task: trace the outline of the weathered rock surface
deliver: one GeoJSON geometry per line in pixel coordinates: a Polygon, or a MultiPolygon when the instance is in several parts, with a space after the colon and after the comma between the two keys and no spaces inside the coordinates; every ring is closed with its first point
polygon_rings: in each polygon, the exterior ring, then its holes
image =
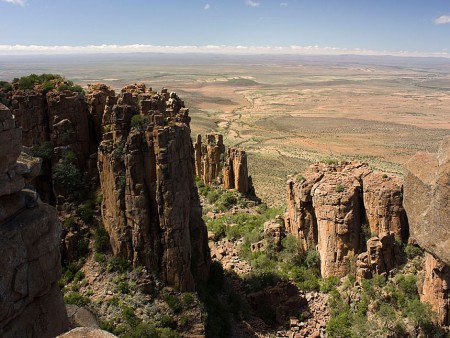
{"type": "MultiPolygon", "coordinates": [[[[402,206],[402,187],[400,179],[396,176],[383,174],[373,171],[367,164],[354,161],[328,165],[323,163],[315,164],[306,169],[303,175],[298,175],[288,180],[287,191],[287,201],[288,206],[285,221],[286,231],[303,240],[305,249],[318,249],[321,260],[321,272],[323,277],[334,275],[342,277],[347,274],[350,262],[365,249],[362,226],[366,223],[372,233],[379,234],[380,238],[384,238],[388,233],[405,241],[408,235],[408,225],[405,212],[402,206]]],[[[396,262],[379,262],[386,268],[395,266],[396,262]]],[[[368,264],[374,267],[373,262],[368,264]]],[[[367,261],[367,256],[362,261],[367,261]]]]}
{"type": "Polygon", "coordinates": [[[370,238],[367,242],[367,251],[358,255],[356,265],[357,280],[360,281],[363,279],[371,278],[375,275],[386,275],[396,267],[405,262],[405,258],[401,251],[399,244],[395,241],[394,233],[384,233],[379,236],[370,238]]]}
{"type": "Polygon", "coordinates": [[[225,189],[234,189],[242,194],[247,195],[254,194],[254,190],[252,181],[251,176],[248,175],[247,158],[246,152],[242,149],[236,148],[227,148],[227,153],[223,169],[223,183],[225,189]]]}
{"type": "Polygon", "coordinates": [[[430,254],[425,252],[425,277],[421,294],[421,301],[430,303],[438,316],[437,320],[440,325],[450,325],[450,306],[449,302],[450,290],[450,267],[430,254]]]}
{"type": "Polygon", "coordinates": [[[450,191],[450,136],[442,141],[437,154],[423,153],[418,153],[406,163],[405,176],[405,199],[404,204],[408,214],[411,238],[426,251],[425,260],[425,277],[420,300],[430,303],[432,307],[438,314],[438,320],[441,325],[450,325],[450,306],[449,302],[450,276],[450,205],[449,201],[450,191]]]}
{"type": "Polygon", "coordinates": [[[206,137],[205,143],[202,143],[202,139],[201,135],[197,135],[197,139],[194,145],[195,155],[196,175],[201,178],[204,183],[210,186],[217,182],[223,166],[225,154],[225,147],[223,143],[223,135],[216,133],[208,133],[206,137]]]}
{"type": "Polygon", "coordinates": [[[56,210],[40,201],[36,192],[28,188],[24,189],[25,179],[29,180],[39,171],[36,167],[36,162],[24,155],[17,163],[21,147],[21,138],[20,129],[15,126],[11,112],[4,106],[0,104],[0,120],[2,127],[0,131],[0,138],[5,142],[0,142],[4,148],[0,153],[0,177],[2,181],[0,197],[0,264],[2,271],[0,281],[0,337],[53,337],[68,328],[68,321],[62,297],[57,282],[61,274],[61,266],[59,246],[61,231],[61,227],[56,215],[56,210]]]}
{"type": "Polygon", "coordinates": [[[443,140],[437,154],[425,153],[418,153],[409,160],[405,166],[405,182],[404,205],[407,212],[410,225],[410,235],[417,243],[421,247],[435,256],[442,260],[445,264],[450,265],[450,206],[449,198],[450,194],[450,136],[443,140]]]}
{"type": "Polygon", "coordinates": [[[98,144],[102,140],[103,132],[103,128],[102,123],[103,115],[108,97],[115,97],[115,92],[109,87],[103,84],[92,84],[94,85],[89,85],[86,94],[86,99],[91,120],[93,130],[92,135],[95,139],[98,144]]]}
{"type": "Polygon", "coordinates": [[[99,148],[98,165],[103,196],[102,215],[104,225],[109,234],[114,254],[128,258],[136,265],[144,265],[152,271],[159,272],[165,282],[181,290],[194,290],[193,272],[200,279],[207,278],[209,267],[209,255],[206,228],[201,218],[201,209],[194,181],[193,147],[190,138],[189,120],[188,111],[181,100],[173,93],[164,92],[160,94],[148,91],[142,84],[125,87],[117,99],[108,99],[103,118],[105,132],[99,148]]]}

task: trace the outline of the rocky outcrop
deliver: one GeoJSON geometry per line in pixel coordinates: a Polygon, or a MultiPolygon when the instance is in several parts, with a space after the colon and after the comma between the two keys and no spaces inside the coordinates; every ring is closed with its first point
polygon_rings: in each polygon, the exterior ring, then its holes
{"type": "Polygon", "coordinates": [[[0,154],[0,264],[2,271],[0,282],[0,337],[52,337],[68,329],[68,321],[62,297],[57,282],[61,274],[61,266],[59,246],[61,231],[61,226],[57,219],[56,210],[40,201],[35,191],[25,186],[25,182],[39,171],[39,162],[24,154],[18,162],[21,146],[21,130],[15,126],[14,119],[9,109],[0,104],[0,143],[2,147],[0,154]]]}
{"type": "Polygon", "coordinates": [[[209,267],[209,257],[206,228],[201,218],[201,209],[194,181],[193,149],[190,136],[188,109],[184,108],[181,100],[173,93],[167,96],[167,91],[157,95],[140,84],[124,88],[118,98],[108,100],[103,119],[105,131],[102,142],[99,147],[98,166],[103,197],[102,212],[103,223],[109,234],[114,254],[128,258],[135,265],[143,265],[160,274],[166,283],[184,291],[194,289],[194,277],[201,279],[207,278],[209,267]]]}
{"type": "MultiPolygon", "coordinates": [[[[285,221],[286,231],[303,240],[304,249],[318,249],[321,260],[321,272],[323,277],[334,275],[342,277],[348,273],[350,264],[365,248],[363,225],[366,224],[370,231],[382,238],[393,236],[405,241],[408,234],[408,226],[404,210],[402,206],[402,186],[399,178],[393,175],[388,175],[373,171],[367,164],[360,162],[341,162],[337,164],[330,164],[318,163],[307,168],[303,175],[298,175],[288,180],[287,197],[288,206],[285,221]]],[[[367,261],[369,253],[363,261],[373,267],[375,263],[367,261]]],[[[385,267],[391,267],[392,263],[380,262],[385,267]]]]}
{"type": "Polygon", "coordinates": [[[425,153],[418,153],[409,160],[405,166],[405,182],[404,205],[407,212],[410,225],[410,235],[422,248],[436,256],[446,264],[450,266],[450,225],[449,221],[450,217],[450,205],[449,201],[450,191],[450,136],[443,140],[437,154],[425,153]]]}
{"type": "Polygon", "coordinates": [[[437,319],[439,325],[447,326],[450,325],[450,306],[449,302],[450,296],[450,267],[429,253],[425,253],[425,276],[421,294],[421,301],[430,303],[437,314],[438,318],[437,319]]]}
{"type": "Polygon", "coordinates": [[[247,158],[246,152],[242,149],[236,148],[228,148],[223,169],[223,184],[225,189],[234,189],[242,194],[247,195],[254,195],[254,190],[252,182],[251,176],[248,175],[247,158]]]}
{"type": "Polygon", "coordinates": [[[423,153],[418,153],[407,162],[405,167],[405,191],[404,204],[408,214],[411,238],[426,251],[425,258],[425,278],[421,294],[421,300],[430,303],[438,316],[438,322],[442,325],[450,325],[450,315],[449,293],[450,285],[450,206],[449,202],[450,190],[450,137],[446,137],[441,143],[437,154],[423,153]]]}
{"type": "Polygon", "coordinates": [[[37,90],[37,91],[32,90],[30,91],[15,91],[12,96],[11,109],[16,119],[17,124],[22,127],[22,141],[24,146],[30,147],[50,140],[50,131],[48,118],[47,103],[45,94],[41,91],[37,90]]]}
{"type": "Polygon", "coordinates": [[[67,154],[72,152],[75,156],[74,163],[75,168],[97,182],[96,157],[92,160],[91,155],[97,153],[97,148],[101,131],[101,118],[107,95],[114,95],[114,92],[104,85],[91,86],[87,95],[87,103],[83,94],[75,91],[66,90],[62,91],[52,90],[48,92],[38,88],[31,90],[18,90],[11,92],[11,109],[16,118],[18,125],[22,127],[23,144],[34,149],[41,148],[40,153],[45,149],[46,154],[38,154],[45,157],[41,175],[33,182],[42,198],[46,201],[53,204],[62,204],[68,197],[68,191],[52,178],[54,169],[67,154]]]}
{"type": "Polygon", "coordinates": [[[358,255],[356,263],[356,275],[358,283],[363,279],[367,279],[371,278],[375,275],[382,275],[387,276],[393,269],[401,264],[405,263],[405,257],[402,253],[400,245],[396,241],[393,233],[385,233],[377,237],[372,237],[367,242],[367,251],[358,255]]]}
{"type": "Polygon", "coordinates": [[[223,135],[216,133],[208,133],[206,137],[205,143],[202,143],[202,139],[201,135],[197,135],[197,139],[194,145],[195,154],[196,174],[206,184],[211,186],[218,181],[216,180],[220,177],[224,161],[225,153],[225,147],[223,143],[223,135]]]}
{"type": "Polygon", "coordinates": [[[103,115],[108,97],[115,97],[115,92],[109,87],[103,84],[95,84],[91,85],[88,85],[88,88],[86,92],[86,100],[90,117],[91,124],[93,129],[91,133],[97,144],[102,140],[103,132],[103,128],[102,123],[103,115]]]}

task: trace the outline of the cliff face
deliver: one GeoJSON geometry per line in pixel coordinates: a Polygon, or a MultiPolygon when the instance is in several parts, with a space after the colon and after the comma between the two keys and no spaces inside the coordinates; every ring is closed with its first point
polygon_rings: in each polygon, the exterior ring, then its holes
{"type": "Polygon", "coordinates": [[[288,207],[285,222],[287,231],[302,239],[305,249],[318,248],[321,260],[321,272],[323,277],[334,275],[342,277],[348,273],[351,261],[367,247],[372,249],[368,256],[374,256],[369,260],[365,257],[361,257],[361,265],[370,271],[381,273],[390,271],[397,261],[385,262],[390,258],[381,258],[380,252],[392,250],[388,248],[390,243],[397,237],[405,241],[408,234],[408,226],[406,216],[402,204],[402,186],[398,177],[391,175],[383,175],[370,169],[367,164],[359,162],[341,162],[335,165],[329,165],[321,163],[310,166],[304,174],[288,180],[287,189],[287,201],[288,207]],[[372,233],[371,239],[365,244],[363,236],[363,230],[372,233]]]}
{"type": "Polygon", "coordinates": [[[210,186],[219,178],[223,165],[225,153],[225,147],[223,143],[223,135],[216,133],[210,133],[206,135],[205,143],[202,143],[202,139],[201,135],[197,135],[197,139],[194,145],[196,170],[196,175],[201,178],[204,183],[210,186]]]}
{"type": "Polygon", "coordinates": [[[61,274],[60,252],[59,247],[61,232],[55,209],[41,202],[34,191],[24,187],[25,183],[39,172],[41,162],[23,153],[18,160],[21,149],[21,130],[15,126],[15,122],[10,110],[0,104],[0,188],[0,264],[2,268],[2,275],[0,279],[0,336],[5,337],[52,337],[68,329],[68,320],[62,297],[57,282],[61,274]]]}
{"type": "Polygon", "coordinates": [[[48,157],[43,166],[43,174],[38,177],[34,183],[41,197],[46,201],[53,204],[62,204],[68,198],[68,193],[64,187],[52,180],[53,169],[69,151],[74,154],[76,168],[81,172],[87,172],[95,178],[95,169],[92,173],[93,164],[89,157],[97,152],[98,140],[97,132],[101,129],[101,116],[99,121],[98,115],[101,108],[103,115],[103,108],[106,94],[115,93],[104,86],[91,87],[87,95],[89,104],[79,92],[65,91],[60,92],[52,91],[46,93],[41,90],[17,90],[11,94],[11,109],[16,118],[17,125],[22,126],[23,144],[28,147],[47,147],[48,157]]]}
{"type": "Polygon", "coordinates": [[[450,137],[446,137],[441,144],[437,154],[418,153],[407,162],[405,176],[405,206],[410,224],[411,237],[427,252],[425,263],[425,277],[421,299],[430,303],[439,316],[438,321],[443,325],[449,325],[450,311],[450,306],[448,302],[450,290],[450,206],[449,202],[450,190],[450,137]]]}
{"type": "Polygon", "coordinates": [[[211,133],[206,135],[205,141],[203,144],[201,135],[197,135],[197,139],[194,145],[195,157],[195,173],[204,183],[210,186],[223,183],[223,187],[228,190],[235,190],[244,195],[250,196],[254,196],[255,193],[251,178],[248,174],[247,155],[243,149],[231,147],[226,149],[223,142],[223,135],[216,133],[211,133]]]}
{"type": "Polygon", "coordinates": [[[145,265],[153,271],[159,272],[165,282],[181,290],[194,290],[193,274],[200,279],[207,278],[209,267],[209,253],[207,247],[206,227],[202,221],[197,191],[194,185],[194,154],[190,136],[188,111],[181,100],[173,93],[167,95],[167,91],[157,94],[140,87],[125,87],[118,99],[112,98],[108,100],[103,119],[105,132],[99,148],[98,165],[103,196],[102,213],[103,223],[109,234],[114,253],[130,259],[134,265],[145,265]]]}

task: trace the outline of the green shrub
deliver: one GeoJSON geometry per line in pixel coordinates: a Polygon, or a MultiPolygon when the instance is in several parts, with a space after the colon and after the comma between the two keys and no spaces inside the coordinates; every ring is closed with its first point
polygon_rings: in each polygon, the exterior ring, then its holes
{"type": "Polygon", "coordinates": [[[314,249],[312,249],[307,251],[305,261],[306,266],[311,269],[316,268],[320,268],[320,257],[319,252],[314,249]]]}
{"type": "Polygon", "coordinates": [[[208,201],[208,203],[212,204],[216,202],[219,198],[221,195],[220,191],[216,189],[215,190],[211,190],[207,192],[206,197],[206,198],[208,201]]]}
{"type": "Polygon", "coordinates": [[[124,320],[132,327],[134,327],[138,326],[141,322],[141,321],[135,314],[134,309],[129,306],[126,305],[122,307],[122,312],[124,320]]]}
{"type": "Polygon", "coordinates": [[[84,296],[83,296],[78,292],[72,292],[70,293],[69,293],[64,296],[64,300],[66,304],[71,304],[76,305],[80,307],[84,307],[88,305],[90,303],[90,299],[84,296]]]}
{"type": "Polygon", "coordinates": [[[52,153],[53,153],[53,149],[50,142],[46,141],[40,144],[36,145],[34,145],[31,149],[31,155],[37,157],[43,158],[43,159],[47,160],[51,159],[52,153]]]}
{"type": "Polygon", "coordinates": [[[95,229],[94,234],[94,248],[95,252],[100,253],[106,253],[110,251],[110,239],[106,229],[101,226],[100,226],[95,229]]]}
{"type": "Polygon", "coordinates": [[[128,282],[126,281],[119,281],[117,285],[117,289],[120,293],[125,294],[129,294],[130,292],[130,286],[128,282]]]}
{"type": "Polygon", "coordinates": [[[412,258],[423,256],[423,250],[418,246],[410,244],[408,244],[404,247],[404,251],[407,256],[408,259],[414,259],[412,258]]]}
{"type": "Polygon", "coordinates": [[[85,275],[83,271],[79,270],[80,271],[77,271],[74,277],[75,282],[76,281],[80,281],[84,279],[85,277],[85,275]]]}
{"type": "Polygon", "coordinates": [[[136,129],[140,131],[144,131],[147,127],[148,123],[148,118],[145,116],[139,115],[133,115],[131,119],[131,127],[136,129]]]}
{"type": "Polygon", "coordinates": [[[320,291],[328,293],[332,291],[334,289],[339,285],[339,278],[335,276],[330,276],[330,277],[323,279],[320,283],[320,291]]]}
{"type": "Polygon", "coordinates": [[[177,295],[172,294],[168,294],[165,298],[165,302],[167,303],[174,313],[179,313],[182,311],[183,307],[182,303],[180,299],[177,295]]]}
{"type": "Polygon", "coordinates": [[[73,162],[74,162],[73,156],[76,156],[72,152],[68,152],[53,168],[53,178],[56,184],[62,187],[67,194],[69,199],[73,201],[78,201],[83,198],[86,193],[85,188],[85,181],[83,175],[73,162]]]}
{"type": "Polygon", "coordinates": [[[192,293],[188,292],[184,293],[183,292],[182,299],[183,307],[186,308],[187,308],[193,305],[194,301],[194,297],[192,293]]]}
{"type": "Polygon", "coordinates": [[[7,92],[12,91],[12,85],[8,82],[4,81],[0,81],[0,91],[7,92]]]}
{"type": "Polygon", "coordinates": [[[78,205],[78,206],[76,211],[79,217],[85,222],[91,222],[94,214],[95,205],[94,201],[90,200],[88,200],[83,203],[78,205]]]}
{"type": "Polygon", "coordinates": [[[177,323],[172,317],[167,315],[163,315],[160,320],[159,322],[159,326],[163,328],[167,328],[176,329],[177,325],[177,323]]]}
{"type": "Polygon", "coordinates": [[[224,192],[218,199],[216,203],[216,207],[221,211],[225,211],[229,210],[232,206],[236,205],[238,201],[237,197],[234,193],[230,192],[224,192]]]}
{"type": "Polygon", "coordinates": [[[336,186],[335,191],[339,193],[344,192],[345,188],[342,184],[338,183],[336,186]]]}
{"type": "Polygon", "coordinates": [[[131,265],[129,261],[126,258],[113,256],[114,257],[110,257],[107,263],[106,270],[109,272],[116,271],[122,273],[124,273],[131,270],[131,265]]]}
{"type": "Polygon", "coordinates": [[[65,218],[63,222],[63,228],[65,229],[69,229],[75,225],[75,220],[73,216],[68,216],[70,217],[65,218]]]}

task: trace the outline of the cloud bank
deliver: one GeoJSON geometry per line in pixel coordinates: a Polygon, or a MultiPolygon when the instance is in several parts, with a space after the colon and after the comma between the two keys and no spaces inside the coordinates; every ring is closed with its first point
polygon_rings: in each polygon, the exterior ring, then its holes
{"type": "Polygon", "coordinates": [[[360,49],[359,48],[353,49],[330,47],[312,46],[302,46],[294,45],[286,47],[274,46],[231,46],[227,45],[183,46],[162,46],[141,44],[125,45],[105,45],[71,46],[53,46],[31,45],[0,45],[0,55],[46,55],[77,54],[101,54],[124,53],[168,53],[175,54],[190,53],[213,54],[250,55],[265,54],[280,55],[284,54],[289,55],[390,55],[394,56],[441,57],[450,57],[450,53],[446,51],[434,52],[429,53],[413,51],[380,51],[360,49]]]}
{"type": "Polygon", "coordinates": [[[434,23],[437,24],[449,24],[450,22],[450,14],[448,15],[443,15],[433,20],[434,23]]]}
{"type": "Polygon", "coordinates": [[[9,3],[15,5],[17,5],[23,7],[26,5],[26,0],[0,0],[3,2],[9,3]]]}
{"type": "Polygon", "coordinates": [[[210,9],[210,4],[208,3],[204,5],[204,10],[206,10],[210,9]]]}

